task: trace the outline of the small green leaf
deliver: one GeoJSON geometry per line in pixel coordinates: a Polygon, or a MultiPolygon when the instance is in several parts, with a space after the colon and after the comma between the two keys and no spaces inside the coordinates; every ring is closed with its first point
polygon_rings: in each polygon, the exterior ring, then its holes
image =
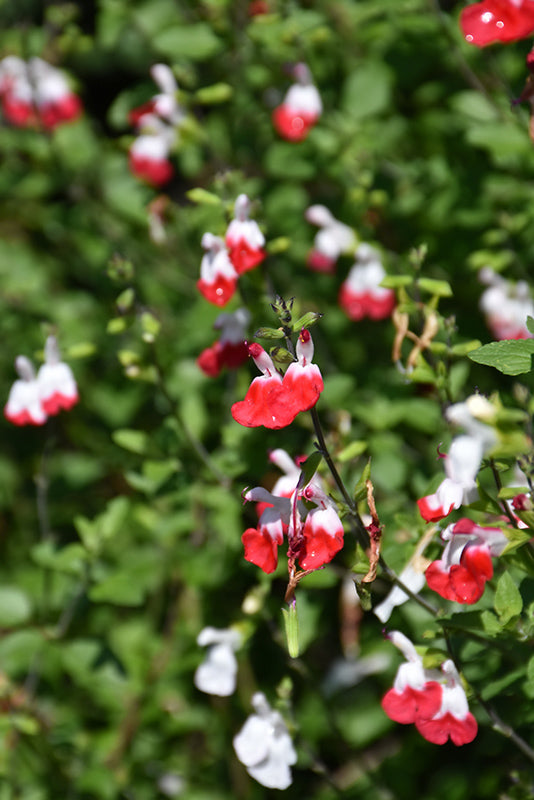
{"type": "Polygon", "coordinates": [[[200,187],[196,187],[186,192],[188,199],[199,205],[221,205],[222,201],[218,196],[200,187]]]}
{"type": "Polygon", "coordinates": [[[454,345],[451,350],[451,353],[455,356],[463,356],[467,355],[472,351],[482,346],[480,340],[472,340],[464,343],[454,345]]]}
{"type": "Polygon", "coordinates": [[[298,617],[296,605],[296,600],[289,604],[289,610],[283,609],[282,610],[283,615],[288,651],[291,658],[297,658],[299,654],[298,627],[298,617]]]}
{"type": "Polygon", "coordinates": [[[280,365],[288,365],[294,362],[295,360],[291,353],[289,353],[287,349],[278,346],[270,349],[270,355],[272,359],[280,365]]]}
{"type": "Polygon", "coordinates": [[[368,445],[366,441],[362,440],[355,440],[345,448],[337,455],[337,459],[342,463],[344,463],[358,457],[367,449],[368,445]]]}
{"type": "Polygon", "coordinates": [[[528,329],[530,333],[534,334],[534,318],[530,316],[528,316],[526,321],[527,329],[528,329]]]}
{"type": "Polygon", "coordinates": [[[495,636],[499,634],[502,630],[502,626],[497,617],[492,611],[488,610],[481,611],[480,619],[482,623],[483,630],[490,636],[495,636]]]}
{"type": "Polygon", "coordinates": [[[523,607],[523,603],[521,595],[514,581],[508,572],[505,572],[498,581],[494,604],[494,608],[500,619],[500,623],[504,625],[514,617],[520,614],[523,607]]]}
{"type": "Polygon", "coordinates": [[[161,324],[159,321],[151,312],[146,311],[141,314],[142,338],[144,342],[153,343],[159,334],[161,328],[161,324]]]}
{"type": "Polygon", "coordinates": [[[17,587],[13,586],[2,586],[0,589],[0,627],[5,628],[9,628],[18,626],[28,621],[32,613],[32,609],[30,601],[26,593],[17,587]]]}
{"type": "Polygon", "coordinates": [[[80,342],[80,343],[73,345],[66,350],[65,355],[65,359],[72,360],[90,357],[96,352],[96,346],[90,342],[80,342]]]}
{"type": "Polygon", "coordinates": [[[417,282],[419,288],[435,296],[442,297],[449,297],[453,295],[451,285],[446,281],[425,278],[419,278],[417,282]]]}
{"type": "Polygon", "coordinates": [[[256,338],[275,339],[280,339],[284,338],[284,331],[280,328],[275,329],[270,327],[262,327],[256,331],[254,335],[256,338]]]}
{"type": "Polygon", "coordinates": [[[133,288],[129,287],[120,293],[116,300],[116,304],[117,308],[121,314],[125,314],[132,306],[135,299],[135,292],[133,288]]]}
{"type": "Polygon", "coordinates": [[[504,374],[511,375],[518,375],[531,371],[532,366],[531,359],[534,352],[534,340],[504,340],[487,344],[469,353],[468,357],[474,362],[495,368],[504,374]]]}
{"type": "Polygon", "coordinates": [[[366,481],[370,478],[371,470],[371,459],[370,457],[355,487],[354,492],[354,500],[356,504],[367,497],[367,490],[366,481]]]}
{"type": "Polygon", "coordinates": [[[323,313],[313,312],[308,312],[293,323],[293,330],[295,333],[300,332],[303,328],[307,328],[306,329],[315,324],[323,317],[323,313]]]}
{"type": "Polygon", "coordinates": [[[388,275],[384,277],[380,284],[383,288],[394,289],[400,288],[412,285],[414,281],[413,276],[407,275],[388,275]]]}
{"type": "Polygon", "coordinates": [[[276,238],[269,241],[267,245],[267,251],[271,254],[276,254],[284,252],[288,250],[291,245],[291,239],[285,236],[281,236],[276,238]]]}
{"type": "Polygon", "coordinates": [[[198,103],[208,105],[222,103],[227,101],[232,97],[233,89],[228,83],[221,82],[199,89],[195,95],[195,99],[198,103]]]}
{"type": "Polygon", "coordinates": [[[301,474],[298,483],[298,487],[301,489],[308,485],[317,470],[322,459],[322,454],[315,450],[305,461],[301,463],[301,474]]]}
{"type": "Polygon", "coordinates": [[[123,332],[127,327],[131,323],[124,317],[117,317],[109,320],[106,330],[110,335],[117,335],[123,332]]]}
{"type": "Polygon", "coordinates": [[[124,449],[137,454],[144,454],[147,452],[149,444],[149,438],[147,433],[139,430],[125,429],[120,429],[112,432],[112,438],[114,442],[124,449]]]}

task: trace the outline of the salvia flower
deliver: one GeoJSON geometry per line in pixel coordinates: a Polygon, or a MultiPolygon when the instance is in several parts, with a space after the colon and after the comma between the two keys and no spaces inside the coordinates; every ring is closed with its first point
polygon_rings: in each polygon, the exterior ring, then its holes
{"type": "Polygon", "coordinates": [[[487,267],[479,272],[479,280],[488,286],[481,295],[479,305],[486,318],[486,322],[492,334],[496,340],[512,339],[524,339],[532,337],[527,326],[527,318],[534,315],[534,305],[528,284],[524,281],[514,283],[505,279],[487,267]]]}
{"type": "Polygon", "coordinates": [[[55,337],[49,336],[45,344],[45,363],[40,367],[37,377],[30,360],[24,356],[18,356],[15,365],[19,378],[12,386],[4,412],[5,418],[17,425],[42,425],[48,417],[57,414],[61,410],[70,410],[79,400],[76,383],[70,367],[60,360],[59,350],[55,337]]]}
{"type": "Polygon", "coordinates": [[[183,112],[177,101],[178,88],[173,73],[166,64],[154,64],[151,68],[150,73],[160,92],[142,106],[132,110],[129,115],[129,121],[137,130],[138,136],[129,148],[129,165],[132,173],[153,186],[160,186],[166,183],[173,177],[174,169],[169,160],[170,154],[177,141],[179,128],[184,116],[183,112]]]}
{"type": "Polygon", "coordinates": [[[269,492],[261,486],[246,491],[243,499],[261,504],[261,514],[256,528],[247,528],[242,537],[246,560],[257,565],[266,573],[271,573],[276,569],[278,561],[278,547],[284,542],[284,535],[288,540],[288,558],[293,561],[297,560],[303,570],[314,570],[330,562],[335,555],[343,546],[343,527],[334,502],[322,489],[319,477],[314,477],[305,488],[298,488],[299,473],[294,476],[292,488],[289,495],[289,487],[285,487],[285,496],[279,496],[269,492]]]}
{"type": "Polygon", "coordinates": [[[246,342],[246,333],[250,320],[250,314],[247,309],[241,308],[232,313],[222,313],[216,319],[213,327],[221,331],[220,338],[211,346],[203,350],[197,360],[198,365],[204,373],[211,377],[217,377],[223,368],[236,369],[244,363],[249,357],[248,346],[246,342]]]}
{"type": "Polygon", "coordinates": [[[262,375],[253,379],[244,399],[233,404],[231,411],[234,420],[247,427],[255,427],[262,426],[273,429],[287,427],[300,412],[311,409],[316,403],[324,387],[320,370],[312,361],[314,351],[312,338],[308,330],[302,329],[296,347],[297,361],[290,364],[283,378],[276,369],[271,358],[259,344],[254,343],[249,346],[249,352],[262,375]]]}
{"type": "Polygon", "coordinates": [[[195,672],[194,683],[199,690],[208,694],[220,696],[230,696],[235,690],[236,685],[237,665],[235,651],[241,646],[242,638],[239,632],[231,629],[218,629],[208,626],[202,630],[197,638],[197,642],[200,646],[208,648],[206,656],[195,672]]]}
{"type": "Polygon", "coordinates": [[[440,559],[432,562],[425,573],[428,586],[443,598],[465,604],[475,604],[484,592],[485,584],[493,575],[492,557],[499,556],[507,545],[508,539],[500,528],[481,527],[469,519],[462,519],[448,527],[441,533],[441,538],[446,544],[440,559]]]}
{"type": "Polygon", "coordinates": [[[435,744],[444,744],[450,739],[457,747],[470,743],[476,737],[478,730],[477,722],[469,710],[467,698],[459,675],[453,662],[449,659],[442,664],[441,669],[443,676],[441,705],[437,712],[430,718],[419,717],[415,723],[417,730],[426,740],[435,744]]]}
{"type": "Polygon", "coordinates": [[[460,15],[460,25],[466,41],[479,47],[483,47],[497,42],[506,43],[527,37],[534,33],[534,0],[482,0],[464,8],[460,15]]]}
{"type": "Polygon", "coordinates": [[[11,124],[20,127],[40,125],[49,130],[79,117],[82,111],[82,105],[78,96],[72,92],[62,72],[36,56],[27,62],[15,56],[8,56],[0,61],[0,96],[3,115],[11,124]]]}
{"type": "Polygon", "coordinates": [[[200,278],[197,282],[197,288],[208,301],[220,307],[226,305],[232,298],[236,290],[238,274],[230,260],[228,252],[222,239],[210,233],[205,233],[202,238],[201,245],[206,252],[201,261],[200,278]]]}
{"type": "Polygon", "coordinates": [[[228,249],[230,259],[239,275],[254,268],[263,261],[266,255],[264,248],[265,238],[256,221],[249,219],[250,201],[246,194],[240,194],[236,200],[234,210],[235,218],[230,222],[225,235],[225,244],[228,249]]]}
{"type": "Polygon", "coordinates": [[[297,142],[303,141],[307,137],[310,130],[317,122],[322,112],[322,103],[320,95],[312,80],[309,69],[304,63],[298,63],[293,69],[293,75],[297,81],[288,90],[282,103],[273,111],[272,118],[274,127],[280,136],[288,141],[297,142]]]}
{"type": "Polygon", "coordinates": [[[338,221],[324,205],[312,205],[305,212],[306,220],[320,228],[314,239],[313,249],[308,256],[307,263],[310,269],[318,272],[333,273],[339,256],[350,251],[355,247],[356,239],[354,232],[350,227],[338,221]]]}
{"type": "Polygon", "coordinates": [[[283,790],[288,788],[292,782],[291,766],[296,763],[297,757],[288,729],[280,713],[272,709],[262,692],[254,693],[251,701],[255,713],[249,716],[239,733],[234,737],[233,744],[237,757],[246,768],[251,777],[267,788],[283,790]]]}
{"type": "Polygon", "coordinates": [[[379,286],[386,274],[378,252],[368,244],[362,243],[356,250],[355,254],[356,260],[347,277],[340,288],[339,297],[339,304],[351,320],[358,321],[366,317],[375,320],[383,319],[390,316],[395,306],[395,294],[392,290],[379,286]]]}

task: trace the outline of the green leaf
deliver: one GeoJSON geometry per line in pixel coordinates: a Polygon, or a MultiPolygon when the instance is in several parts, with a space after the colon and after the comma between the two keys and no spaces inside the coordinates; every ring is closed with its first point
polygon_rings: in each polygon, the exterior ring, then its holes
{"type": "Polygon", "coordinates": [[[112,432],[112,438],[114,442],[124,449],[141,455],[147,452],[149,444],[149,437],[147,433],[139,430],[125,429],[120,429],[112,432]]]}
{"type": "Polygon", "coordinates": [[[451,297],[453,293],[450,284],[446,281],[427,278],[419,278],[417,282],[418,287],[434,296],[443,297],[451,297]]]}
{"type": "Polygon", "coordinates": [[[169,27],[157,34],[150,44],[164,56],[172,60],[186,60],[201,61],[216,55],[223,47],[223,42],[214,34],[210,25],[203,22],[191,24],[181,24],[169,27]]]}
{"type": "Polygon", "coordinates": [[[308,485],[318,468],[323,456],[320,452],[316,451],[309,456],[305,461],[301,463],[301,474],[298,483],[298,487],[301,489],[308,485]]]}
{"type": "Polygon", "coordinates": [[[233,96],[233,88],[228,83],[220,82],[210,86],[204,87],[198,90],[195,95],[195,100],[201,104],[216,104],[228,101],[233,96]]]}
{"type": "Polygon", "coordinates": [[[289,609],[282,609],[288,652],[291,658],[297,658],[299,654],[298,627],[298,617],[296,605],[296,601],[289,605],[289,609]]]}
{"type": "Polygon", "coordinates": [[[296,333],[300,332],[304,328],[308,328],[315,324],[323,317],[323,313],[313,312],[308,312],[294,322],[292,326],[294,332],[296,333]]]}
{"type": "Polygon", "coordinates": [[[0,627],[5,628],[15,627],[24,624],[31,618],[32,608],[29,598],[25,592],[16,587],[6,586],[0,587],[0,627]]]}
{"type": "Polygon", "coordinates": [[[222,205],[222,200],[216,195],[200,187],[196,187],[187,191],[186,195],[190,201],[199,205],[210,205],[214,206],[218,205],[222,205]]]}
{"type": "Polygon", "coordinates": [[[340,452],[337,455],[337,459],[342,463],[344,463],[358,457],[367,449],[368,445],[366,441],[362,440],[355,440],[340,452]]]}
{"type": "Polygon", "coordinates": [[[414,280],[413,276],[407,275],[388,275],[383,278],[380,285],[384,288],[395,289],[404,287],[409,286],[413,284],[414,280]]]}
{"type": "Polygon", "coordinates": [[[393,75],[391,69],[382,61],[368,61],[361,64],[347,77],[344,85],[341,102],[342,108],[347,114],[356,119],[361,119],[379,114],[385,111],[390,106],[393,81],[393,75]]]}
{"type": "Polygon", "coordinates": [[[528,329],[530,333],[534,334],[534,318],[528,315],[526,324],[528,329]]]}
{"type": "Polygon", "coordinates": [[[494,608],[500,619],[501,624],[505,625],[510,620],[521,613],[523,607],[523,603],[521,595],[514,581],[508,572],[505,572],[498,581],[494,604],[494,608]]]}
{"type": "Polygon", "coordinates": [[[371,458],[369,458],[355,487],[354,492],[354,500],[357,505],[361,501],[367,497],[367,492],[366,481],[370,478],[371,470],[371,458]]]}
{"type": "Polygon", "coordinates": [[[484,345],[478,349],[468,353],[468,357],[473,361],[480,364],[493,367],[507,375],[517,375],[532,371],[531,357],[534,352],[534,340],[526,340],[505,340],[491,343],[484,345]]]}
{"type": "Polygon", "coordinates": [[[256,338],[275,339],[280,339],[284,338],[284,331],[280,328],[275,329],[270,327],[262,327],[257,330],[254,335],[256,338]]]}

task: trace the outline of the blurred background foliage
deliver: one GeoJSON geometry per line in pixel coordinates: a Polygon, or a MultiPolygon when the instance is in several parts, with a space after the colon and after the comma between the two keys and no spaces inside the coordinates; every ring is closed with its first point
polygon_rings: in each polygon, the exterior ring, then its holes
{"type": "MultiPolygon", "coordinates": [[[[65,70],[84,103],[84,116],[51,132],[0,125],[0,378],[6,399],[18,353],[40,361],[45,336],[55,332],[80,386],[81,403],[42,428],[15,429],[4,420],[0,475],[0,799],[184,797],[193,800],[267,797],[270,793],[247,777],[230,744],[249,711],[250,694],[259,688],[288,712],[300,753],[290,797],[453,800],[531,796],[526,763],[475,704],[481,730],[473,746],[438,748],[388,720],[378,704],[398,665],[374,615],[355,612],[344,647],[339,636],[349,611],[340,601],[342,579],[357,558],[351,536],[335,565],[310,577],[298,588],[302,658],[289,660],[282,633],[283,564],[271,578],[243,560],[240,536],[255,514],[240,501],[242,488],[275,481],[266,453],[277,446],[294,455],[312,452],[314,433],[305,414],[283,432],[241,428],[230,418],[230,404],[244,395],[254,369],[208,378],[195,365],[199,352],[216,338],[211,326],[219,312],[196,291],[203,231],[223,235],[237,195],[246,191],[271,247],[266,267],[241,277],[242,298],[254,315],[250,330],[277,323],[269,305],[275,293],[295,300],[295,309],[325,314],[312,333],[326,388],[319,407],[334,455],[361,441],[340,463],[348,487],[354,486],[369,456],[384,535],[384,552],[394,568],[401,569],[424,529],[414,502],[441,472],[435,446],[451,440],[441,412],[447,393],[431,382],[409,383],[391,364],[392,322],[350,322],[336,304],[339,287],[353,262],[343,256],[336,277],[311,273],[305,263],[315,232],[303,215],[311,203],[323,203],[362,240],[381,248],[390,275],[416,275],[410,248],[428,246],[421,274],[450,283],[453,296],[440,299],[441,342],[490,341],[478,304],[477,270],[486,264],[514,279],[528,279],[534,254],[533,151],[525,109],[509,107],[523,86],[528,42],[478,51],[463,42],[456,19],[463,4],[434,0],[268,0],[268,13],[251,16],[245,0],[85,0],[81,2],[5,0],[0,8],[0,55],[40,56],[65,70]],[[129,174],[127,152],[133,137],[127,112],[155,94],[148,68],[159,60],[172,67],[188,117],[173,157],[177,175],[165,189],[165,241],[156,243],[149,236],[149,205],[158,193],[129,174]],[[192,675],[202,657],[195,638],[205,625],[226,627],[236,622],[244,631],[237,696],[213,699],[193,688],[192,675]],[[323,98],[324,114],[305,142],[294,144],[277,139],[269,117],[290,83],[287,66],[306,61],[323,98]],[[386,658],[384,673],[344,686],[332,670],[361,654],[386,658]]],[[[470,681],[492,687],[502,715],[525,733],[533,723],[534,668],[527,674],[530,634],[511,629],[504,645],[462,637],[462,629],[481,622],[465,616],[455,629],[470,681]]],[[[513,385],[494,371],[455,359],[447,399],[459,400],[477,388],[511,398],[513,385]]],[[[394,624],[421,637],[430,622],[421,609],[406,606],[395,612],[394,624]]],[[[532,577],[524,581],[525,607],[534,600],[532,577]]],[[[372,593],[378,602],[389,588],[379,579],[372,593]]],[[[491,610],[494,597],[489,589],[480,605],[491,610]]]]}

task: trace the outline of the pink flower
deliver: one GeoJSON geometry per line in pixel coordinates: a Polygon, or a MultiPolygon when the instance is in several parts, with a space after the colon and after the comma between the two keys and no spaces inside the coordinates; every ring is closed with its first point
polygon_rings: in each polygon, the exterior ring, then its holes
{"type": "Polygon", "coordinates": [[[28,425],[43,425],[47,419],[47,415],[41,403],[40,388],[36,378],[34,368],[29,359],[24,356],[18,356],[15,362],[15,367],[19,377],[12,386],[4,412],[5,417],[11,422],[19,426],[28,425]]]}
{"type": "Polygon", "coordinates": [[[300,333],[297,345],[297,361],[289,365],[283,379],[274,366],[271,358],[259,344],[249,345],[249,352],[256,364],[263,374],[253,380],[243,401],[239,401],[232,406],[232,415],[235,420],[246,427],[262,426],[274,429],[287,427],[300,412],[311,409],[316,403],[324,387],[322,377],[319,368],[311,362],[313,355],[313,342],[309,332],[305,329],[300,333]]]}
{"type": "Polygon", "coordinates": [[[442,541],[447,542],[441,558],[431,563],[425,573],[428,587],[446,599],[465,604],[475,604],[483,594],[486,581],[493,577],[493,567],[491,558],[502,553],[508,542],[507,538],[500,528],[481,527],[468,519],[461,519],[456,523],[447,527],[441,534],[442,541]]]}
{"type": "Polygon", "coordinates": [[[420,718],[415,721],[416,728],[426,740],[435,744],[445,744],[449,738],[457,747],[467,744],[474,740],[478,731],[478,726],[474,717],[469,711],[466,695],[461,683],[460,677],[451,659],[442,663],[441,670],[445,678],[445,682],[442,686],[441,704],[437,712],[430,718],[420,718]]]}
{"type": "Polygon", "coordinates": [[[274,109],[272,116],[273,124],[280,136],[288,141],[297,142],[303,141],[322,113],[322,102],[317,88],[313,85],[309,69],[305,64],[299,63],[293,68],[293,74],[297,82],[290,87],[281,105],[274,109]]]}
{"type": "Polygon", "coordinates": [[[484,0],[468,6],[462,10],[460,17],[460,24],[466,41],[479,47],[483,47],[496,42],[506,43],[527,37],[534,33],[534,0],[484,0]]]}
{"type": "Polygon", "coordinates": [[[223,313],[218,316],[213,327],[221,330],[221,336],[212,346],[203,350],[197,360],[197,364],[209,377],[216,377],[224,367],[236,369],[248,359],[249,355],[248,346],[245,340],[245,332],[250,320],[250,313],[242,307],[232,314],[223,313]]]}
{"type": "Polygon", "coordinates": [[[355,252],[356,261],[341,287],[339,295],[339,304],[349,318],[355,321],[359,321],[365,317],[375,320],[384,319],[391,314],[395,306],[395,293],[391,290],[379,286],[386,274],[376,250],[367,244],[361,244],[355,252]]]}
{"type": "Polygon", "coordinates": [[[308,222],[318,226],[320,230],[315,236],[313,249],[308,256],[307,263],[310,269],[320,272],[333,273],[339,256],[353,248],[355,244],[355,235],[352,229],[335,219],[329,210],[324,205],[312,205],[306,211],[305,216],[308,222]]]}
{"type": "Polygon", "coordinates": [[[278,546],[283,543],[285,534],[288,539],[288,557],[298,560],[303,570],[314,570],[330,562],[335,555],[343,546],[343,527],[338,515],[335,503],[328,497],[319,484],[319,480],[314,477],[305,488],[298,488],[300,469],[293,483],[290,496],[278,496],[260,487],[247,491],[244,495],[244,500],[257,502],[263,509],[256,528],[247,528],[242,537],[246,560],[257,565],[267,574],[276,570],[278,558],[278,546]],[[300,501],[304,499],[316,507],[309,509],[300,501]]]}
{"type": "Polygon", "coordinates": [[[60,360],[59,349],[55,337],[49,336],[45,344],[45,363],[40,367],[37,378],[42,406],[49,416],[55,415],[61,410],[69,410],[78,402],[79,398],[77,387],[71,368],[65,363],[60,360]]]}
{"type": "Polygon", "coordinates": [[[393,686],[384,696],[381,704],[383,709],[390,719],[403,724],[417,723],[421,720],[432,718],[441,708],[443,689],[433,673],[423,667],[423,659],[417,652],[412,642],[403,634],[397,631],[392,631],[387,637],[404,655],[406,662],[400,665],[395,678],[393,686]]]}
{"type": "Polygon", "coordinates": [[[249,198],[244,194],[240,194],[236,200],[234,209],[235,217],[230,223],[225,234],[225,243],[229,251],[230,259],[239,275],[255,267],[265,259],[266,255],[264,248],[265,238],[255,220],[249,219],[248,214],[250,207],[249,198]]]}
{"type": "Polygon", "coordinates": [[[226,250],[223,240],[210,233],[204,233],[201,244],[206,253],[202,259],[200,273],[200,278],[197,282],[197,288],[208,301],[220,307],[226,305],[232,298],[236,289],[238,276],[226,250]]]}

